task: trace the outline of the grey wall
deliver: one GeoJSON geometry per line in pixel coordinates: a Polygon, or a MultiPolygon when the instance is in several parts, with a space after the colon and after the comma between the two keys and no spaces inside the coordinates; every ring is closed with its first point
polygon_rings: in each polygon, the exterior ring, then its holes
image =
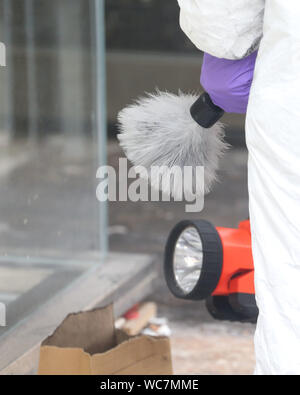
{"type": "MultiPolygon", "coordinates": [[[[175,92],[179,89],[186,91],[200,91],[199,78],[202,60],[202,55],[167,55],[162,53],[152,54],[147,53],[109,52],[107,56],[107,91],[108,121],[114,122],[118,111],[138,96],[144,93],[153,91],[157,88],[175,92]]],[[[91,105],[92,95],[90,83],[91,77],[90,58],[79,53],[74,49],[64,50],[63,59],[66,65],[65,69],[64,82],[65,92],[58,88],[59,95],[63,94],[65,106],[64,112],[69,119],[84,117],[87,121],[91,115],[87,110],[91,105]]],[[[50,106],[44,105],[41,109],[45,119],[55,120],[59,118],[60,106],[50,106]]],[[[44,50],[39,52],[38,63],[47,65],[56,56],[55,51],[44,50]]],[[[0,115],[2,119],[5,114],[6,100],[5,95],[0,95],[0,115]]],[[[5,91],[6,79],[6,70],[0,68],[0,83],[5,91]]],[[[18,110],[22,117],[26,116],[26,106],[20,106],[18,110]]],[[[42,72],[41,78],[47,83],[46,72],[42,72]]],[[[239,120],[237,116],[235,123],[239,120]]]]}
{"type": "MultiPolygon", "coordinates": [[[[0,40],[5,41],[7,45],[7,68],[0,68],[0,130],[9,129],[12,136],[24,136],[34,132],[39,138],[48,133],[67,132],[78,133],[83,131],[90,133],[94,116],[93,95],[94,79],[93,60],[94,48],[93,35],[94,31],[92,10],[93,0],[0,0],[0,40]]],[[[151,92],[157,87],[175,92],[179,89],[187,91],[200,89],[199,80],[202,58],[201,52],[195,50],[180,31],[178,24],[178,7],[173,0],[166,0],[162,3],[155,0],[148,1],[136,0],[107,0],[107,40],[108,44],[107,65],[107,82],[108,122],[114,123],[118,111],[132,100],[146,91],[151,92]],[[141,48],[152,49],[157,48],[161,51],[140,51],[141,48]],[[156,11],[160,6],[161,14],[156,11]],[[170,41],[170,48],[165,48],[170,41]],[[133,18],[137,22],[133,26],[133,18]]],[[[228,122],[239,130],[243,128],[243,117],[227,116],[228,122]]]]}

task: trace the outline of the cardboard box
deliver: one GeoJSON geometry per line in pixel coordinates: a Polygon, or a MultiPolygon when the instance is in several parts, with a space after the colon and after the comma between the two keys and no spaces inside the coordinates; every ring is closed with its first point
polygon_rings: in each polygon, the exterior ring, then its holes
{"type": "Polygon", "coordinates": [[[43,341],[40,350],[40,356],[38,374],[43,375],[168,375],[172,374],[170,343],[168,338],[157,338],[146,336],[130,337],[121,331],[115,330],[113,310],[112,305],[105,308],[69,315],[49,338],[43,341]]]}

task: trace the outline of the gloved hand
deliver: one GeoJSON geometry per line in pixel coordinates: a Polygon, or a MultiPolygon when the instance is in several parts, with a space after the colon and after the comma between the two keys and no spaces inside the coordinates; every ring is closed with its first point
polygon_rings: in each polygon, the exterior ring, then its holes
{"type": "Polygon", "coordinates": [[[233,60],[221,59],[205,53],[203,63],[200,82],[205,90],[209,95],[213,103],[221,108],[226,112],[231,113],[246,113],[251,85],[252,83],[255,64],[257,55],[257,51],[247,57],[239,60],[233,60]]]}

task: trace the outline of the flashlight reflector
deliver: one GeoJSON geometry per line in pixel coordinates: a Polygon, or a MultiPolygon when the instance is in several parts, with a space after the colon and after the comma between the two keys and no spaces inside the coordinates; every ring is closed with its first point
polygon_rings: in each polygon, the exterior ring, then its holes
{"type": "Polygon", "coordinates": [[[197,231],[194,227],[187,227],[182,233],[179,237],[175,246],[174,259],[173,258],[174,271],[175,277],[178,284],[184,293],[188,294],[194,289],[200,277],[202,269],[203,261],[202,241],[197,231]]]}
{"type": "Polygon", "coordinates": [[[188,221],[179,222],[170,233],[166,246],[164,268],[166,282],[171,292],[177,297],[185,299],[197,300],[206,299],[213,292],[217,285],[221,276],[223,257],[223,251],[220,237],[214,226],[208,222],[200,220],[196,221],[188,221]]]}

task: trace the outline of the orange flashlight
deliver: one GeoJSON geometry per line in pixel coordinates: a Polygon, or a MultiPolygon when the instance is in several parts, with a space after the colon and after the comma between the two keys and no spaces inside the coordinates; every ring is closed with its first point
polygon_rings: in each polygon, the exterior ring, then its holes
{"type": "Polygon", "coordinates": [[[215,319],[246,322],[257,322],[258,311],[255,300],[254,277],[254,270],[251,246],[251,236],[249,220],[242,221],[236,229],[229,228],[215,227],[209,222],[201,220],[192,221],[186,220],[177,224],[170,233],[166,246],[164,264],[165,279],[170,290],[176,297],[191,300],[206,300],[206,308],[215,319]]]}

